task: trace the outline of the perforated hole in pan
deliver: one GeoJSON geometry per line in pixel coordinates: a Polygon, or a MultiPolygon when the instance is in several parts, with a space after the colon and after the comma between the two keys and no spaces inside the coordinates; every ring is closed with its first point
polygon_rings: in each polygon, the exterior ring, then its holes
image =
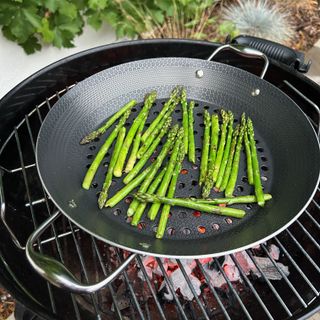
{"type": "MultiPolygon", "coordinates": [[[[163,239],[191,239],[207,237],[236,228],[239,224],[246,223],[246,220],[252,218],[255,213],[260,209],[256,204],[241,204],[232,207],[245,210],[248,214],[241,220],[200,212],[190,209],[178,207],[172,207],[165,234],[163,239]]],[[[204,106],[211,114],[219,112],[220,107],[196,100],[194,112],[194,121],[196,153],[196,164],[189,163],[186,155],[179,177],[175,194],[176,197],[201,197],[201,190],[198,184],[203,132],[204,128],[203,123],[203,114],[204,106]]],[[[126,217],[126,212],[132,199],[132,195],[125,197],[115,208],[101,210],[104,214],[108,215],[108,219],[114,219],[123,224],[132,232],[147,234],[154,238],[161,213],[161,208],[155,221],[150,221],[147,217],[148,205],[137,228],[130,225],[132,218],[126,217]]],[[[269,192],[271,185],[271,170],[272,166],[271,157],[267,146],[257,130],[255,130],[255,135],[263,187],[265,192],[269,192]]],[[[234,193],[235,196],[254,194],[254,188],[248,184],[245,153],[243,148],[240,160],[238,178],[234,193]]],[[[145,126],[148,127],[152,121],[158,114],[166,100],[159,99],[152,108],[145,126]]],[[[88,149],[86,156],[94,154],[99,149],[104,139],[98,140],[87,146],[83,147],[88,149]]],[[[110,197],[124,186],[122,182],[122,178],[114,178],[112,185],[109,191],[110,197]]],[[[97,192],[102,185],[104,180],[105,170],[99,170],[95,180],[95,191],[97,192]]],[[[181,124],[181,110],[180,104],[172,114],[173,122],[181,124]]],[[[132,123],[143,104],[139,104],[129,118],[127,123],[132,123]]],[[[145,167],[150,165],[155,159],[164,141],[164,139],[159,145],[154,155],[147,163],[145,167]]],[[[107,168],[113,150],[111,149],[108,153],[103,164],[104,169],[107,168]]],[[[217,193],[212,190],[210,197],[215,198],[225,196],[222,192],[217,193]]],[[[237,123],[240,118],[241,114],[232,109],[237,123]]],[[[90,156],[88,160],[93,160],[90,156]]],[[[86,171],[89,163],[87,163],[86,171]]]]}

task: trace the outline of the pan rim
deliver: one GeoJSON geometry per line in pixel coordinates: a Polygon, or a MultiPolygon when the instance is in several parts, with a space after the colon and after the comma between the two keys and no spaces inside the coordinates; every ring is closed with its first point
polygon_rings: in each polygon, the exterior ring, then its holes
{"type": "MultiPolygon", "coordinates": [[[[317,190],[320,180],[320,166],[318,172],[317,182],[309,198],[297,214],[284,225],[280,228],[267,236],[244,246],[229,250],[221,251],[216,253],[200,254],[177,255],[171,254],[165,254],[150,252],[153,250],[141,250],[133,248],[117,243],[97,234],[96,234],[79,223],[62,209],[50,194],[45,183],[44,183],[39,166],[38,155],[38,148],[41,132],[46,121],[47,115],[40,129],[37,137],[36,148],[36,165],[40,180],[45,190],[50,196],[51,199],[60,212],[73,222],[76,225],[98,239],[104,242],[122,249],[144,255],[150,255],[158,257],[176,258],[185,259],[192,257],[194,258],[215,257],[229,254],[245,250],[268,240],[282,232],[298,219],[308,206],[312,200],[317,190]]],[[[210,61],[212,63],[221,65],[227,68],[231,68],[249,75],[254,76],[257,80],[261,80],[278,91],[293,103],[298,109],[307,121],[312,130],[312,131],[317,142],[317,152],[320,153],[320,143],[316,133],[308,117],[292,99],[271,83],[247,71],[234,66],[227,65],[220,62],[210,61]]],[[[196,60],[203,62],[207,61],[206,60],[194,58],[166,57],[164,58],[160,58],[142,59],[129,62],[122,64],[100,71],[99,73],[112,69],[120,67],[120,66],[137,63],[143,61],[157,60],[180,59],[193,61],[196,60]]],[[[81,81],[81,83],[98,74],[97,73],[81,81]]],[[[164,239],[157,241],[166,241],[164,239]]]]}

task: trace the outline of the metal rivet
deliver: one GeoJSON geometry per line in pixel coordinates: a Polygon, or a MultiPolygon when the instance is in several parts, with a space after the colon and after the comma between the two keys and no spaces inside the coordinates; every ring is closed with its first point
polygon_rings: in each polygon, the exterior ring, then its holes
{"type": "Polygon", "coordinates": [[[201,78],[205,75],[204,74],[203,70],[200,69],[196,71],[196,76],[197,78],[201,78]]]}
{"type": "Polygon", "coordinates": [[[77,205],[73,199],[69,201],[69,207],[72,208],[76,208],[77,206],[77,205]]]}
{"type": "Polygon", "coordinates": [[[140,244],[143,248],[148,249],[151,245],[152,244],[144,243],[139,243],[139,246],[140,244]]]}
{"type": "Polygon", "coordinates": [[[251,93],[252,96],[258,96],[260,93],[260,89],[256,88],[258,89],[254,89],[251,93]]]}

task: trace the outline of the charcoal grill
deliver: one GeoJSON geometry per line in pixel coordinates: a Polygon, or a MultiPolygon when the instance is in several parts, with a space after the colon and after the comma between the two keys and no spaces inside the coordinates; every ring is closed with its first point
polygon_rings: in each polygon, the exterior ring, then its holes
{"type": "MultiPolygon", "coordinates": [[[[142,262],[142,256],[138,256],[114,281],[95,294],[81,295],[71,294],[52,286],[32,271],[26,260],[23,248],[28,237],[37,226],[55,211],[54,205],[45,193],[36,171],[34,154],[36,137],[44,117],[56,101],[78,81],[106,68],[128,61],[165,56],[176,56],[206,58],[219,44],[181,40],[150,40],[116,44],[97,48],[80,53],[53,64],[35,74],[12,90],[0,103],[2,124],[0,130],[1,209],[0,240],[0,281],[21,303],[44,319],[248,319],[289,319],[306,318],[318,309],[320,304],[320,258],[319,187],[312,202],[299,219],[285,231],[259,247],[245,250],[260,271],[256,258],[256,252],[269,258],[283,278],[278,281],[269,281],[263,271],[261,279],[246,275],[235,255],[230,255],[241,275],[242,283],[238,285],[230,282],[222,266],[223,257],[214,260],[213,267],[220,271],[228,284],[224,290],[213,287],[200,262],[196,261],[203,279],[202,293],[191,301],[187,301],[174,291],[170,279],[164,271],[163,263],[157,258],[165,282],[173,297],[172,301],[166,301],[158,291],[158,283],[148,279],[146,270],[142,262]],[[269,253],[267,248],[271,244],[277,245],[281,252],[280,261],[289,267],[290,275],[286,276],[269,253]],[[147,278],[143,283],[136,275],[139,268],[147,278]]],[[[59,217],[41,237],[36,245],[40,251],[59,259],[83,281],[89,283],[101,281],[127,257],[129,253],[109,246],[81,230],[64,217],[59,217]]],[[[301,58],[298,64],[286,65],[273,60],[265,78],[289,95],[304,111],[316,127],[319,111],[314,102],[320,98],[320,88],[295,69],[303,69],[301,58]]],[[[261,69],[258,61],[254,64],[231,53],[221,55],[221,61],[232,64],[258,74],[261,69]]],[[[19,310],[18,319],[34,319],[38,316],[19,310]]],[[[185,280],[194,292],[189,278],[185,275],[185,280]]],[[[186,274],[183,265],[178,261],[182,274],[186,274]]]]}

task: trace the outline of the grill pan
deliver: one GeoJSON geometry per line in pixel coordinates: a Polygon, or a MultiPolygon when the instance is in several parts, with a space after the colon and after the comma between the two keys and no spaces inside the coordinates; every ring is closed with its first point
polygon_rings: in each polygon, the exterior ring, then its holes
{"type": "MultiPolygon", "coordinates": [[[[216,62],[185,58],[158,58],[127,63],[103,71],[79,83],[59,100],[44,121],[38,137],[36,153],[38,171],[46,190],[60,211],[84,230],[107,242],[130,251],[164,257],[191,258],[221,255],[246,248],[267,240],[284,229],[301,214],[314,195],[319,178],[319,145],[317,137],[309,121],[297,105],[273,85],[243,70],[216,62]],[[103,139],[87,146],[79,146],[79,139],[100,125],[120,107],[134,97],[140,103],[127,122],[131,123],[140,108],[145,94],[154,89],[158,94],[157,104],[150,110],[153,117],[176,84],[187,88],[188,98],[196,101],[195,116],[195,131],[197,156],[200,156],[203,108],[207,108],[210,113],[215,112],[222,107],[233,111],[237,120],[243,111],[252,118],[254,123],[265,192],[272,192],[273,198],[264,208],[239,206],[247,211],[246,218],[239,220],[206,214],[196,217],[191,210],[173,208],[166,235],[162,241],[154,238],[155,223],[145,219],[138,229],[130,226],[126,218],[127,201],[123,201],[113,208],[107,208],[101,211],[97,208],[97,193],[101,187],[106,168],[100,168],[92,188],[88,191],[81,190],[81,183],[91,159],[103,142],[103,139]],[[205,227],[206,233],[198,232],[198,226],[205,227]]],[[[81,287],[61,264],[34,251],[32,247],[35,240],[58,215],[57,212],[30,237],[27,247],[27,256],[34,268],[50,281],[59,286],[65,286],[74,291],[92,291],[103,285],[81,287]]],[[[185,161],[184,168],[189,173],[180,175],[176,196],[200,196],[200,190],[197,185],[199,168],[185,161]]],[[[254,193],[245,180],[245,160],[242,154],[236,195],[254,193]]],[[[242,54],[265,56],[250,49],[230,47],[242,54]]],[[[111,194],[121,188],[121,181],[115,180],[111,194]]],[[[173,117],[179,122],[181,115],[178,107],[173,117]]]]}

